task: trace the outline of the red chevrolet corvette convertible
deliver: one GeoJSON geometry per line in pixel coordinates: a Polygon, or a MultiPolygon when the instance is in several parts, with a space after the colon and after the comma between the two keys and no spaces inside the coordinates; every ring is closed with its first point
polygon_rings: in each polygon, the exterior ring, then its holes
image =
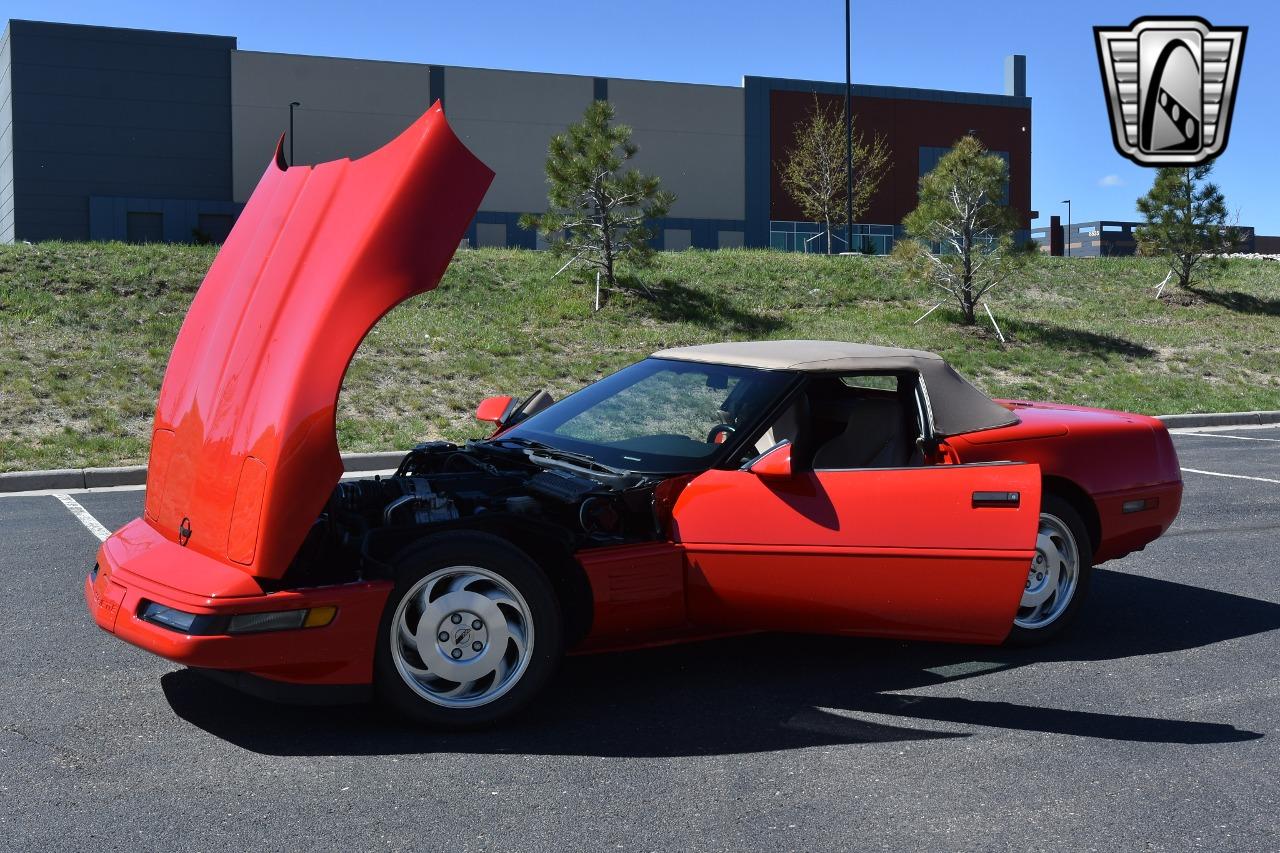
{"type": "Polygon", "coordinates": [[[827,341],[725,343],[663,350],[567,397],[490,398],[476,414],[498,428],[484,441],[423,443],[409,451],[393,476],[343,481],[333,419],[342,376],[363,335],[395,304],[436,286],[493,176],[452,134],[437,105],[389,145],[359,160],[290,168],[278,151],[193,301],[170,358],[155,417],[144,514],[104,541],[84,589],[96,623],[126,641],[264,696],[347,699],[376,696],[414,719],[449,728],[486,724],[515,712],[538,694],[564,653],[618,649],[754,631],[806,632],[993,644],[1041,642],[1069,626],[1084,602],[1093,566],[1143,547],[1166,531],[1178,511],[1182,489],[1176,452],[1162,423],[1150,417],[1069,406],[990,400],[931,353],[827,341]]]}

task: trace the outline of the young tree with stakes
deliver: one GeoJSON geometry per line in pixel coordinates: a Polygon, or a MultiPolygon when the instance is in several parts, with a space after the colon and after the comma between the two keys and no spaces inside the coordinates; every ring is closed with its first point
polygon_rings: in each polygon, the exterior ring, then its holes
{"type": "MultiPolygon", "coordinates": [[[[833,228],[846,224],[848,183],[845,117],[845,110],[832,104],[823,106],[815,92],[812,108],[806,118],[796,124],[794,143],[778,167],[783,187],[797,203],[806,217],[823,224],[828,255],[833,252],[833,228]]],[[[886,140],[878,134],[868,143],[860,132],[853,130],[852,210],[855,221],[863,214],[890,165],[886,140]]]]}
{"type": "Polygon", "coordinates": [[[1213,167],[1211,162],[1195,167],[1168,167],[1158,169],[1151,191],[1136,202],[1146,224],[1136,229],[1135,235],[1140,255],[1165,256],[1178,283],[1183,288],[1192,289],[1197,268],[1215,262],[1215,255],[1233,250],[1239,243],[1239,229],[1228,224],[1225,198],[1217,185],[1208,180],[1213,167]]]}
{"type": "Polygon", "coordinates": [[[620,259],[640,267],[651,261],[653,252],[648,242],[653,235],[646,222],[665,216],[676,197],[660,189],[660,178],[622,168],[639,150],[631,138],[631,127],[612,123],[615,111],[607,101],[594,101],[587,109],[582,120],[551,139],[546,167],[549,211],[540,215],[525,214],[520,221],[521,227],[543,233],[553,253],[572,256],[570,262],[600,272],[611,290],[618,287],[617,264],[620,259]]]}
{"type": "Polygon", "coordinates": [[[1003,158],[989,153],[976,138],[966,135],[920,180],[919,205],[902,221],[909,238],[898,241],[894,251],[910,277],[942,290],[959,308],[965,325],[976,323],[976,308],[989,291],[1007,279],[1029,256],[1028,250],[1015,244],[1014,236],[1019,223],[1018,213],[1003,202],[1007,177],[1007,164],[1003,158]]]}

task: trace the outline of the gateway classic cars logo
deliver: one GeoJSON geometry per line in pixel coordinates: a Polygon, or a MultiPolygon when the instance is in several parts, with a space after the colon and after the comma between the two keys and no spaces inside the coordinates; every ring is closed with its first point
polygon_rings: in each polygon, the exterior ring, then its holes
{"type": "Polygon", "coordinates": [[[1201,18],[1145,17],[1135,20],[1128,28],[1094,27],[1098,55],[1111,121],[1113,139],[1118,152],[1141,166],[1196,166],[1220,154],[1226,146],[1247,31],[1247,27],[1214,27],[1201,18]]]}

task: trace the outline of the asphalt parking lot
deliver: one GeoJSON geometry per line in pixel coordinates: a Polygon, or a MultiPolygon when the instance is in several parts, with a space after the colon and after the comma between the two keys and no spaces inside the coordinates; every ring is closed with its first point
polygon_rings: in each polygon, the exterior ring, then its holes
{"type": "MultiPolygon", "coordinates": [[[[81,585],[98,539],[53,495],[0,496],[0,832],[8,849],[105,849],[742,850],[1278,850],[1280,791],[1280,427],[1177,435],[1187,489],[1176,527],[1154,545],[1098,572],[1086,614],[1072,636],[1044,649],[1016,650],[769,635],[567,661],[548,696],[516,724],[483,734],[445,735],[410,729],[370,708],[317,709],[273,705],[250,699],[124,644],[96,628],[85,610],[81,585]]],[[[112,530],[140,512],[143,492],[131,490],[72,494],[99,523],[112,530]]]]}

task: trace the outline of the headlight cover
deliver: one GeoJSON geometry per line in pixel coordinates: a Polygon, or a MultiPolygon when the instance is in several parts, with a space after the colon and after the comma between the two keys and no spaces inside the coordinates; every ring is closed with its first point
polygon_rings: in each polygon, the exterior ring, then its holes
{"type": "Polygon", "coordinates": [[[170,630],[189,635],[247,634],[273,631],[320,627],[330,624],[336,614],[337,607],[321,606],[313,608],[225,615],[194,614],[154,602],[144,601],[138,612],[139,618],[170,630]]]}
{"type": "Polygon", "coordinates": [[[176,632],[192,635],[204,635],[224,633],[226,629],[227,617],[188,613],[156,602],[144,601],[139,611],[139,617],[144,620],[176,632]]]}

